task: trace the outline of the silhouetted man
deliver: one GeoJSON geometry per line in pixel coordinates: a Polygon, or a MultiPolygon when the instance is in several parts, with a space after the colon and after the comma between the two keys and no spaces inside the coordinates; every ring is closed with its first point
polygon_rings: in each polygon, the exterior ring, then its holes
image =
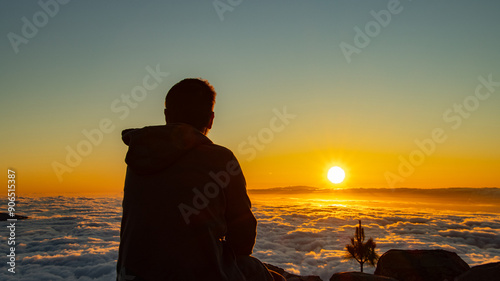
{"type": "Polygon", "coordinates": [[[128,165],[125,182],[119,253],[117,268],[117,280],[152,280],[195,281],[210,280],[217,281],[274,280],[261,262],[250,256],[255,242],[257,221],[251,211],[251,204],[246,191],[246,183],[238,162],[232,152],[226,148],[212,143],[206,136],[213,123],[214,115],[215,91],[208,82],[198,79],[185,79],[173,86],[166,95],[164,111],[167,125],[145,127],[141,129],[130,129],[122,131],[122,139],[129,147],[125,160],[128,165]]]}

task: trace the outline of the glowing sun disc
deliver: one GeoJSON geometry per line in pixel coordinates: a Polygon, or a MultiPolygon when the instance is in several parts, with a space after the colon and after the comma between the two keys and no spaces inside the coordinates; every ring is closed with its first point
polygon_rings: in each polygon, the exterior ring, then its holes
{"type": "Polygon", "coordinates": [[[345,176],[345,173],[343,169],[337,166],[333,166],[335,167],[330,168],[328,172],[327,177],[332,183],[336,184],[340,183],[344,180],[345,176]]]}

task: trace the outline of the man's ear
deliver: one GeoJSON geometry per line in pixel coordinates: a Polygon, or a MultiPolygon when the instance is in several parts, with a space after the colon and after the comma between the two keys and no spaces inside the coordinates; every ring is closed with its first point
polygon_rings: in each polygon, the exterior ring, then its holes
{"type": "Polygon", "coordinates": [[[169,122],[168,121],[167,112],[167,108],[164,109],[165,122],[168,124],[169,122]]]}
{"type": "Polygon", "coordinates": [[[212,112],[210,116],[209,123],[207,125],[207,129],[211,129],[213,124],[214,116],[214,112],[212,112]]]}

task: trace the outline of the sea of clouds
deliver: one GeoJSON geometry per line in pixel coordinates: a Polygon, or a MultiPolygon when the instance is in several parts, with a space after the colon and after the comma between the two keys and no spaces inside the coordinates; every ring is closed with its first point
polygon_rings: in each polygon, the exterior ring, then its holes
{"type": "MultiPolygon", "coordinates": [[[[390,249],[442,249],[455,252],[471,266],[500,260],[500,213],[478,213],[431,209],[383,207],[366,207],[364,202],[346,202],[331,200],[323,200],[292,198],[284,197],[280,199],[266,200],[255,206],[255,213],[259,220],[258,237],[254,255],[264,261],[279,266],[292,273],[303,275],[318,275],[324,280],[328,280],[334,272],[359,271],[359,265],[354,261],[345,259],[345,246],[350,243],[350,239],[354,234],[359,219],[362,220],[366,238],[373,237],[377,245],[378,253],[382,254],[390,249]]],[[[365,272],[373,273],[374,269],[365,265],[365,272]]]]}
{"type": "MultiPolygon", "coordinates": [[[[258,234],[254,255],[263,261],[283,268],[292,273],[303,275],[318,275],[325,281],[335,272],[359,270],[359,265],[354,261],[346,260],[344,248],[349,243],[360,218],[364,227],[366,236],[375,238],[380,255],[390,249],[443,249],[455,252],[471,266],[500,260],[500,212],[484,212],[480,213],[441,209],[386,206],[367,206],[366,202],[346,201],[304,198],[296,194],[292,196],[263,194],[252,197],[254,212],[259,221],[258,234]]],[[[1,230],[0,253],[3,261],[0,267],[0,280],[114,280],[119,238],[119,231],[121,216],[121,195],[101,197],[71,197],[67,196],[49,197],[20,197],[18,204],[19,214],[27,214],[31,219],[18,221],[16,225],[16,274],[8,272],[7,257],[8,251],[6,222],[0,222],[1,230]]],[[[375,268],[365,267],[365,272],[373,272],[375,268]]],[[[0,202],[5,207],[7,202],[3,198],[0,202]]]]}

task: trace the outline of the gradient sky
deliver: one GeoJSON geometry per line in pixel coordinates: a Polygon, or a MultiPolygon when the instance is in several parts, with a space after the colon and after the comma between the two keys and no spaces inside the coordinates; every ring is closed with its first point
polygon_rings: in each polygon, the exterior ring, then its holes
{"type": "Polygon", "coordinates": [[[473,97],[481,77],[500,82],[500,2],[496,1],[225,1],[214,2],[228,10],[219,15],[212,1],[71,1],[66,4],[41,0],[49,6],[47,13],[36,1],[0,1],[0,65],[1,167],[16,169],[19,193],[122,191],[125,172],[124,158],[127,147],[121,142],[120,133],[125,128],[163,124],[163,101],[167,90],[182,78],[201,77],[210,81],[218,92],[214,127],[208,136],[215,142],[232,149],[243,167],[249,188],[301,185],[321,187],[394,187],[438,188],[455,186],[478,187],[500,187],[500,85],[479,88],[483,100],[473,97]],[[79,163],[70,167],[66,161],[67,147],[74,149],[86,139],[81,130],[95,131],[102,119],[108,119],[112,127],[79,163]],[[134,88],[143,84],[148,67],[169,73],[132,108],[120,100],[122,95],[130,96],[134,88]],[[325,177],[328,168],[335,165],[343,167],[347,173],[345,183],[338,185],[330,184],[325,177]],[[414,142],[431,138],[435,129],[442,135],[425,156],[414,142]],[[269,124],[284,109],[295,117],[278,128],[269,124]],[[373,12],[394,11],[384,25],[374,24],[373,12]],[[341,48],[342,44],[360,48],[347,61],[341,48]],[[363,46],[357,28],[366,33],[366,26],[372,37],[363,46]],[[56,162],[72,170],[58,176],[53,167],[56,162]],[[256,150],[249,142],[249,136],[265,138],[256,150]],[[403,163],[414,155],[413,170],[403,163]],[[465,102],[462,113],[456,108],[465,102]],[[386,181],[389,174],[393,184],[386,181]]]}

